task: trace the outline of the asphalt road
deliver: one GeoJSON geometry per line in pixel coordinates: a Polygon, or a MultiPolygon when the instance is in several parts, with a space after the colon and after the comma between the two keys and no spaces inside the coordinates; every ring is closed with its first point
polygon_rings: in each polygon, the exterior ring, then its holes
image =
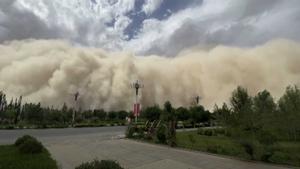
{"type": "Polygon", "coordinates": [[[82,128],[52,129],[30,130],[0,130],[0,144],[8,144],[13,143],[15,139],[25,134],[30,134],[40,139],[63,169],[72,169],[83,162],[90,161],[94,159],[111,159],[116,160],[123,166],[128,169],[210,169],[286,169],[289,167],[282,166],[263,164],[265,163],[248,162],[221,156],[217,156],[204,153],[172,148],[164,146],[150,144],[124,139],[122,137],[126,128],[124,127],[103,127],[99,128],[82,128]]]}
{"type": "Polygon", "coordinates": [[[46,143],[53,141],[51,140],[55,140],[58,138],[70,138],[78,136],[80,137],[84,137],[87,135],[99,135],[101,139],[110,139],[110,138],[115,136],[124,135],[124,133],[126,129],[126,127],[122,126],[119,126],[115,127],[109,127],[87,128],[74,128],[52,129],[31,129],[9,130],[0,130],[0,144],[6,144],[13,143],[17,138],[27,134],[33,136],[46,143]]]}

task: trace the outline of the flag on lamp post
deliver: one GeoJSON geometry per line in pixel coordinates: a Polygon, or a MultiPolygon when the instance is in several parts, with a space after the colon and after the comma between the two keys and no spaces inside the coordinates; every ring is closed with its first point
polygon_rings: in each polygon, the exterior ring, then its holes
{"type": "Polygon", "coordinates": [[[140,114],[140,104],[139,103],[135,103],[134,106],[134,108],[133,113],[135,117],[139,116],[140,114]]]}

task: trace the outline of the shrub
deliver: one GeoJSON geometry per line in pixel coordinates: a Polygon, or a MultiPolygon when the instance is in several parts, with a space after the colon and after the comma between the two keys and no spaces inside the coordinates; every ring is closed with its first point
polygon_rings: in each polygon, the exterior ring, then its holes
{"type": "Polygon", "coordinates": [[[202,135],[204,135],[204,131],[206,130],[199,128],[198,127],[197,134],[202,135]]]}
{"type": "Polygon", "coordinates": [[[143,139],[145,136],[145,132],[144,134],[145,129],[143,127],[139,127],[137,130],[136,137],[140,139],[143,139]]]}
{"type": "Polygon", "coordinates": [[[25,135],[21,137],[16,140],[14,144],[16,146],[18,146],[22,144],[27,140],[31,139],[35,139],[35,138],[29,135],[25,135]]]}
{"type": "Polygon", "coordinates": [[[244,149],[246,153],[250,156],[251,160],[260,160],[262,158],[263,154],[264,150],[263,152],[263,147],[255,140],[240,140],[240,143],[244,149]]]}
{"type": "Polygon", "coordinates": [[[274,148],[270,146],[265,146],[264,151],[261,157],[261,160],[266,162],[270,162],[270,160],[269,160],[272,155],[273,157],[274,152],[274,148]]]}
{"type": "Polygon", "coordinates": [[[167,139],[167,127],[166,129],[165,125],[160,125],[157,130],[156,133],[156,137],[159,143],[161,143],[165,144],[167,139]]]}
{"type": "Polygon", "coordinates": [[[212,136],[214,134],[213,130],[204,130],[204,135],[208,136],[212,136]]]}
{"type": "Polygon", "coordinates": [[[226,132],[225,129],[221,128],[218,128],[214,129],[214,134],[217,135],[225,135],[226,132]]]}
{"type": "Polygon", "coordinates": [[[208,145],[207,147],[207,151],[211,153],[223,154],[223,148],[219,145],[208,145]]]}
{"type": "Polygon", "coordinates": [[[91,162],[88,162],[84,163],[79,166],[78,166],[74,169],[125,169],[123,168],[119,165],[120,164],[116,162],[111,160],[105,160],[97,161],[99,160],[95,160],[91,162]]]}
{"type": "Polygon", "coordinates": [[[252,143],[247,141],[242,141],[241,144],[245,150],[245,151],[249,156],[250,154],[251,159],[254,159],[254,147],[252,143]]]}
{"type": "Polygon", "coordinates": [[[17,140],[15,144],[16,145],[18,145],[19,151],[22,153],[28,154],[32,154],[41,153],[42,152],[44,148],[42,144],[37,140],[34,138],[30,136],[25,136],[27,137],[23,137],[23,139],[17,140]]]}
{"type": "Polygon", "coordinates": [[[135,133],[137,128],[135,126],[129,125],[126,131],[126,137],[129,138],[134,138],[134,133],[135,133]]]}
{"type": "Polygon", "coordinates": [[[258,138],[259,142],[265,145],[273,145],[277,140],[277,138],[273,133],[265,131],[264,132],[260,132],[258,138]]]}
{"type": "Polygon", "coordinates": [[[276,151],[268,160],[271,162],[275,163],[288,164],[287,162],[290,161],[290,158],[288,154],[282,152],[276,151]]]}

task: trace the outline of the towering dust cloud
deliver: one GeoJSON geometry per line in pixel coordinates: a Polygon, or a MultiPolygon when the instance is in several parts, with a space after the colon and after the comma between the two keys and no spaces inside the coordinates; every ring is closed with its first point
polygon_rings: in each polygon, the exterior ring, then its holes
{"type": "Polygon", "coordinates": [[[178,56],[171,58],[156,56],[138,57],[128,53],[110,53],[100,49],[75,47],[66,42],[60,41],[48,41],[29,40],[25,41],[15,41],[0,46],[0,89],[7,93],[8,98],[23,95],[25,101],[40,102],[44,105],[62,106],[65,101],[70,106],[74,105],[74,93],[80,92],[79,102],[82,108],[102,108],[109,110],[130,109],[134,100],[134,90],[130,88],[130,83],[138,79],[142,81],[145,86],[142,90],[141,102],[145,106],[157,103],[162,104],[168,99],[176,106],[182,105],[186,106],[190,104],[193,96],[199,95],[203,98],[200,102],[209,108],[216,104],[227,101],[233,89],[240,85],[246,87],[252,95],[260,90],[267,89],[277,98],[282,94],[286,86],[293,84],[300,85],[300,43],[284,40],[271,41],[261,46],[246,49],[220,46],[207,50],[194,48],[181,52],[178,56]]]}

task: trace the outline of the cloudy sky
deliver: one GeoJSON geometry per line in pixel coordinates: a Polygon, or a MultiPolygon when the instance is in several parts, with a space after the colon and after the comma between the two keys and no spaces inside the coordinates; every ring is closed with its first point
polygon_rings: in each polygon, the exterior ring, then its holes
{"type": "Polygon", "coordinates": [[[124,50],[131,51],[139,55],[150,55],[154,54],[158,55],[173,56],[185,49],[196,46],[199,47],[209,47],[219,45],[224,45],[244,47],[254,46],[262,44],[273,39],[283,38],[298,41],[300,40],[299,28],[300,28],[300,0],[0,0],[0,43],[4,43],[8,41],[30,39],[61,39],[69,41],[74,45],[96,47],[103,48],[110,51],[119,51],[124,50]]]}

